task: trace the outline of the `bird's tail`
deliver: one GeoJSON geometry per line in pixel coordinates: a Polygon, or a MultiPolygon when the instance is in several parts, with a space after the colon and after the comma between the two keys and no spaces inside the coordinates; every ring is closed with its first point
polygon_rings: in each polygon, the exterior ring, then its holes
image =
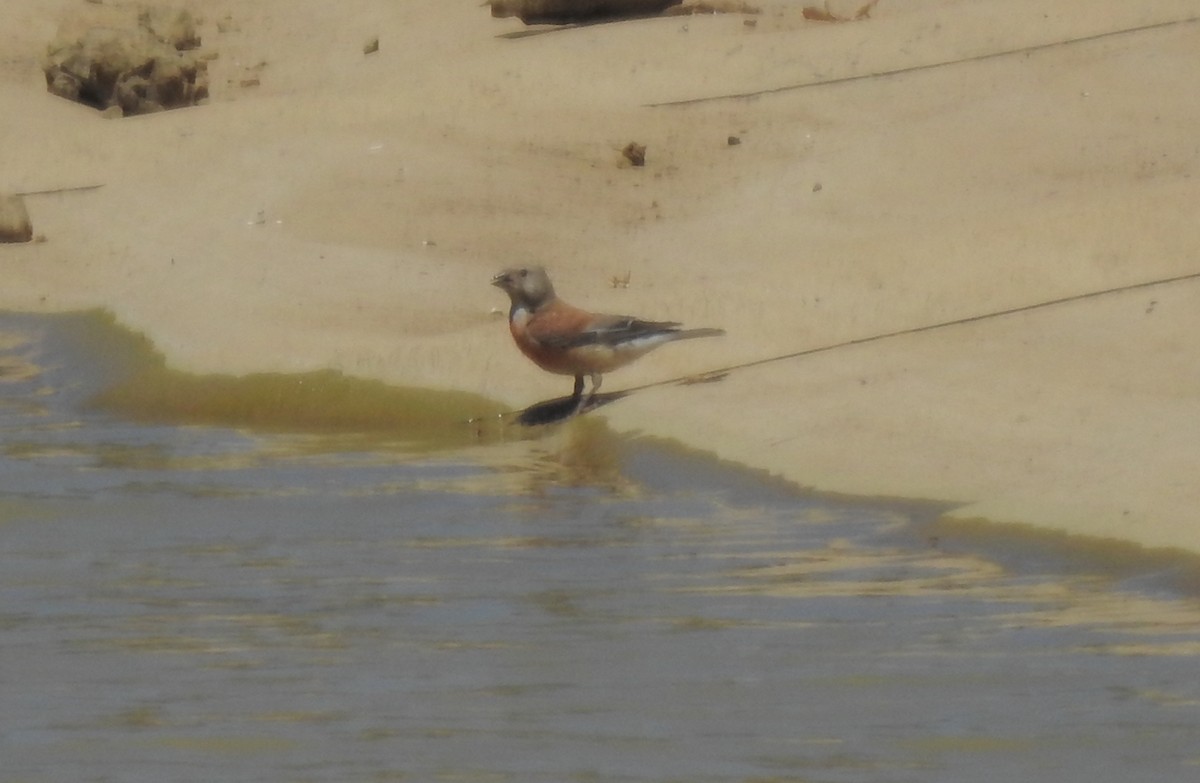
{"type": "Polygon", "coordinates": [[[721,336],[725,335],[725,330],[717,328],[695,328],[673,332],[672,337],[676,340],[721,336]]]}

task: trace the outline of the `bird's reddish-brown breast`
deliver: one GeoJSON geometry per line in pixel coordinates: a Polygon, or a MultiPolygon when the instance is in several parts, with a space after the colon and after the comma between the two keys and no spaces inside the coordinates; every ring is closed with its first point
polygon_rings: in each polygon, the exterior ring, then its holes
{"type": "Polygon", "coordinates": [[[613,351],[602,346],[588,345],[568,347],[571,339],[585,333],[594,326],[596,319],[594,314],[555,299],[531,313],[518,310],[510,320],[510,331],[519,349],[540,367],[549,372],[568,375],[585,375],[610,369],[613,351]]]}

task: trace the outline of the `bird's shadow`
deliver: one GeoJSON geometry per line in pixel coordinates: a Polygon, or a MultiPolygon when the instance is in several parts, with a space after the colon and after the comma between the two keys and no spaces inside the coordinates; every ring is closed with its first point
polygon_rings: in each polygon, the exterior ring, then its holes
{"type": "Polygon", "coordinates": [[[590,396],[581,403],[577,397],[566,396],[536,403],[521,411],[516,418],[516,422],[524,426],[541,426],[565,421],[575,416],[584,414],[628,396],[634,392],[630,390],[596,394],[590,396]]]}
{"type": "Polygon", "coordinates": [[[521,425],[530,427],[558,423],[589,412],[608,404],[622,399],[650,387],[670,383],[685,385],[720,382],[728,376],[728,371],[718,370],[673,380],[619,391],[589,395],[580,405],[579,398],[574,396],[564,396],[536,403],[519,412],[516,417],[516,422],[521,425]]]}

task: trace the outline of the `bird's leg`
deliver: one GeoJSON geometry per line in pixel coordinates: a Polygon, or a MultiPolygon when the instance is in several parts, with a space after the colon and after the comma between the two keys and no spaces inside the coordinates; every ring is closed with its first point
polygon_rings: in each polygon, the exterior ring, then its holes
{"type": "Polygon", "coordinates": [[[601,386],[602,380],[602,375],[599,373],[592,373],[590,376],[592,384],[589,396],[589,400],[593,399],[601,386]]]}
{"type": "Polygon", "coordinates": [[[579,415],[584,409],[591,398],[590,395],[585,397],[583,394],[584,382],[583,374],[574,376],[574,386],[571,398],[574,404],[573,409],[569,415],[574,416],[579,415]]]}

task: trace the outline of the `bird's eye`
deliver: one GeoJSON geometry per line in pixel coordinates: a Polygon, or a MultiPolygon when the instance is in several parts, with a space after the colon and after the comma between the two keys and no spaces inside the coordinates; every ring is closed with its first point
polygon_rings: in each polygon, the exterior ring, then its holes
{"type": "Polygon", "coordinates": [[[524,278],[528,276],[528,270],[526,269],[521,269],[518,274],[522,278],[524,278]]]}

